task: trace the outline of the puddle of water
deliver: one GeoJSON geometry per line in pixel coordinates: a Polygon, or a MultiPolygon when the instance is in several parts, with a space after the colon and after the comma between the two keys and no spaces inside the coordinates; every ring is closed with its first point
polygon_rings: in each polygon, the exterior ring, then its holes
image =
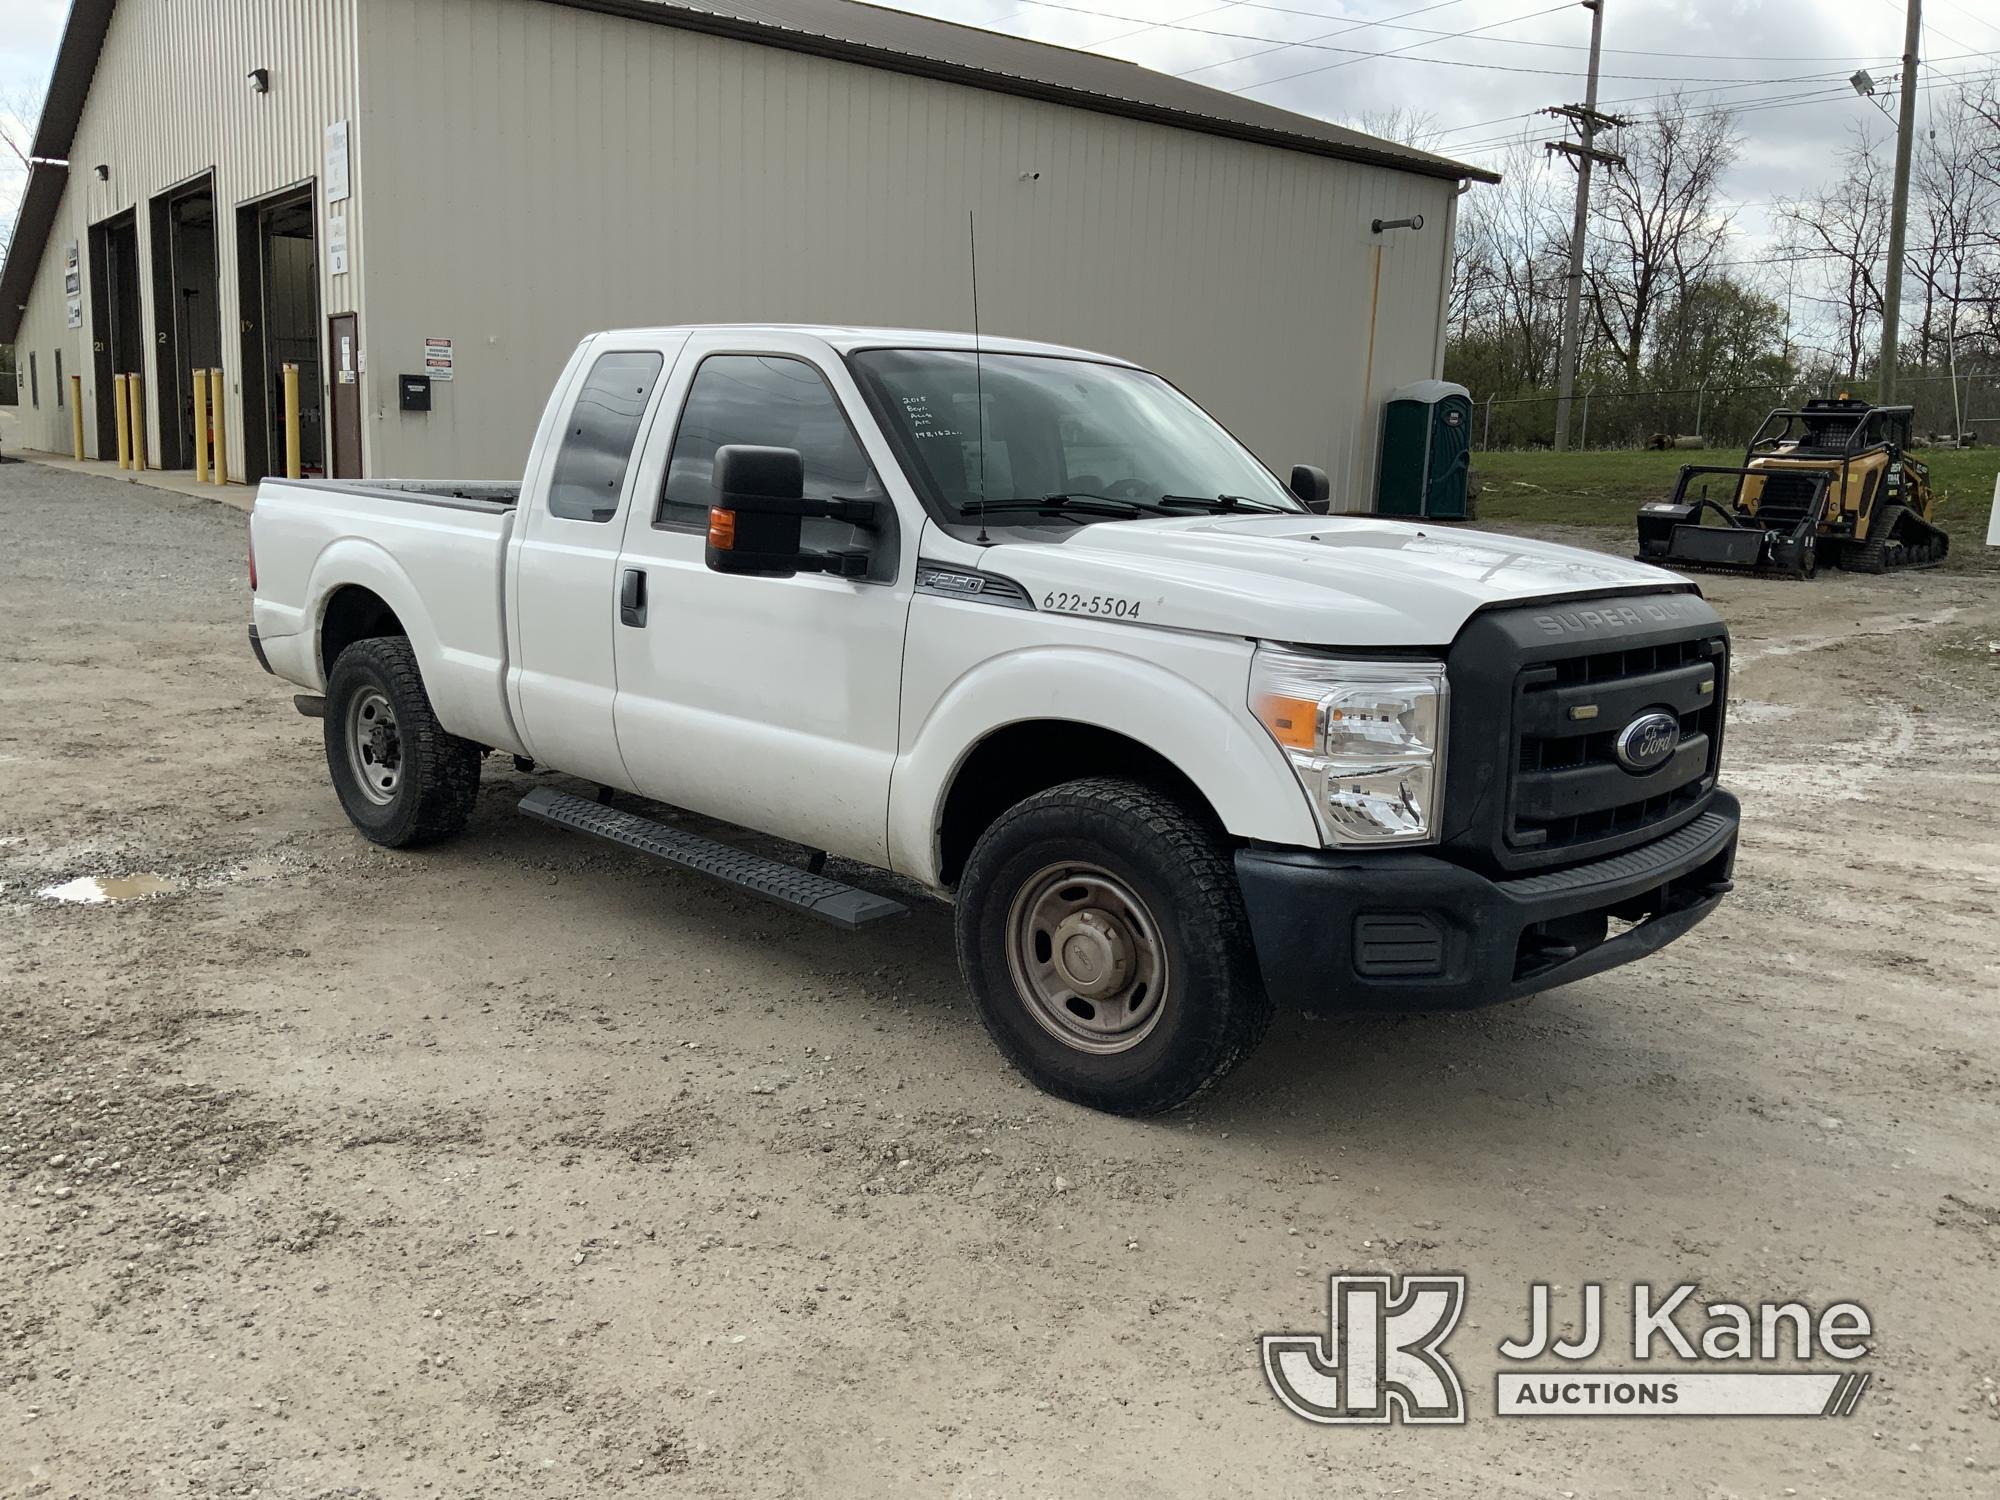
{"type": "Polygon", "coordinates": [[[37,894],[44,898],[73,903],[100,904],[136,899],[167,892],[176,888],[177,882],[157,874],[143,873],[129,876],[109,877],[82,877],[40,890],[37,894]]]}

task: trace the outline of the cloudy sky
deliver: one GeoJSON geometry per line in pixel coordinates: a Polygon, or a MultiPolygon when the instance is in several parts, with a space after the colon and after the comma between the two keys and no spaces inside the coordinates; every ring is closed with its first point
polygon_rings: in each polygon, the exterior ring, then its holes
{"type": "MultiPolygon", "coordinates": [[[[1096,50],[1300,112],[1346,120],[1401,106],[1427,112],[1446,133],[1436,148],[1465,159],[1496,165],[1510,139],[1541,140],[1556,123],[1533,115],[1542,106],[1582,99],[1590,13],[1574,0],[1189,0],[909,0],[901,7],[1045,41],[1096,50]]],[[[1677,84],[1704,102],[1739,105],[1747,148],[1726,185],[1753,247],[1762,234],[1769,199],[1819,181],[1852,122],[1886,134],[1887,121],[1844,82],[1859,67],[1883,76],[1895,68],[1904,26],[1902,0],[1607,0],[1601,104],[1614,112],[1639,112],[1677,84]]],[[[2000,70],[2000,7],[1991,0],[1928,0],[1924,58],[1939,76],[2000,70]]],[[[67,0],[4,0],[9,22],[0,32],[0,102],[37,98],[46,83],[67,0]]],[[[0,181],[0,217],[10,216],[21,182],[11,163],[0,181]]]]}

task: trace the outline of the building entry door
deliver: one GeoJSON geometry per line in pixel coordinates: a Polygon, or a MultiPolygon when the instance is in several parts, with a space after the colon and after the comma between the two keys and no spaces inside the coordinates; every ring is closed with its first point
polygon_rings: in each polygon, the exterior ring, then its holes
{"type": "Polygon", "coordinates": [[[361,411],[359,373],[358,319],[355,313],[334,314],[328,321],[328,350],[331,362],[330,408],[330,442],[331,476],[338,478],[362,478],[361,411]]]}

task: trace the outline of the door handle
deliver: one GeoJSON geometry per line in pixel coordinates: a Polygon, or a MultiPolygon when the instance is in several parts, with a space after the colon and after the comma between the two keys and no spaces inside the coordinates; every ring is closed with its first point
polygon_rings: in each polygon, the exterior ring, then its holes
{"type": "Polygon", "coordinates": [[[647,610],[646,593],[646,574],[644,570],[627,567],[622,574],[620,592],[620,620],[623,625],[641,628],[645,627],[647,610]]]}

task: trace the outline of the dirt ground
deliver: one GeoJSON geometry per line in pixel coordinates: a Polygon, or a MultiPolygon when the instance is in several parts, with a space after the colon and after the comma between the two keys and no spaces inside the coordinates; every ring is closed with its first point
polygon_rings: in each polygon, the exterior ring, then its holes
{"type": "Polygon", "coordinates": [[[1726,775],[1747,809],[1737,893],[1693,935],[1646,963],[1467,1017],[1278,1023],[1262,1052],[1194,1110],[1149,1123],[1111,1120],[1043,1098],[1001,1065],[961,993],[943,908],[852,938],[526,821],[511,810],[529,779],[495,765],[468,837],[420,856],[377,851],[349,830],[327,784],[319,733],[245,651],[244,515],[207,502],[16,463],[0,475],[0,1496],[902,1495],[1992,1496],[2000,1477],[2000,572],[1712,584],[1739,646],[1726,775]],[[1498,1340],[1522,1332],[1529,1284],[1601,1282],[1617,1319],[1633,1282],[1699,1282],[1706,1296],[1863,1302],[1874,1316],[1873,1385],[1851,1419],[1534,1421],[1493,1415],[1498,1340]],[[1319,1428],[1287,1415],[1260,1375],[1257,1335],[1326,1328],[1329,1271],[1465,1271],[1471,1307],[1451,1342],[1472,1410],[1464,1428],[1319,1428]],[[36,894],[77,877],[143,874],[173,882],[144,900],[72,906],[36,894]]]}

